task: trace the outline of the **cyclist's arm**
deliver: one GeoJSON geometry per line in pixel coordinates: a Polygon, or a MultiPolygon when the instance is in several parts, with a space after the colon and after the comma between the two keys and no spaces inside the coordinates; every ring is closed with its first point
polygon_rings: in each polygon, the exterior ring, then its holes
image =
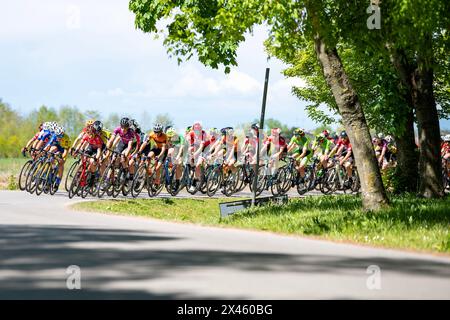
{"type": "Polygon", "coordinates": [[[128,143],[128,145],[123,154],[124,154],[127,158],[131,150],[133,141],[131,139],[128,143]]]}
{"type": "Polygon", "coordinates": [[[74,141],[71,148],[74,149],[76,149],[78,145],[82,139],[84,135],[84,134],[85,133],[81,132],[74,141]]]}

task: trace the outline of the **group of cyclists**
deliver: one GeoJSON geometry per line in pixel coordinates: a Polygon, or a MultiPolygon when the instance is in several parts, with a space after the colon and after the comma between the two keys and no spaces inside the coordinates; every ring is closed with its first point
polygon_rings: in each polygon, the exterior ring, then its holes
{"type": "MultiPolygon", "coordinates": [[[[340,189],[358,192],[359,180],[353,157],[352,146],[346,132],[331,134],[326,130],[315,136],[300,128],[295,129],[289,142],[278,128],[272,128],[267,135],[254,123],[243,136],[238,136],[232,127],[204,129],[199,121],[181,132],[157,123],[149,133],[144,133],[136,120],[124,117],[113,131],[106,130],[100,120],[88,120],[80,133],[72,143],[63,127],[54,122],[46,122],[40,125],[37,132],[21,151],[29,152],[31,157],[22,170],[19,179],[20,188],[32,192],[56,193],[62,180],[65,163],[69,154],[77,159],[71,166],[66,176],[65,187],[70,196],[79,195],[84,197],[88,194],[100,196],[106,194],[116,196],[120,193],[136,196],[146,187],[150,196],[158,194],[164,186],[170,194],[175,195],[183,188],[192,194],[199,191],[212,195],[220,188],[227,196],[242,190],[248,185],[252,189],[257,160],[257,149],[259,148],[260,160],[256,187],[258,194],[270,189],[273,194],[282,194],[296,186],[300,195],[315,188],[327,193],[340,189]]],[[[396,165],[396,146],[392,137],[379,134],[372,139],[381,169],[396,165]]],[[[443,159],[449,159],[449,140],[446,136],[443,159]]]]}

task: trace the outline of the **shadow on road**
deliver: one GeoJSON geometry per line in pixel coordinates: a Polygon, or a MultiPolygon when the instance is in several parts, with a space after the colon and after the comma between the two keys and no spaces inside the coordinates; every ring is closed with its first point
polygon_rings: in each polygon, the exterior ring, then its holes
{"type": "Polygon", "coordinates": [[[104,286],[117,281],[129,281],[133,282],[150,281],[200,268],[224,268],[232,270],[255,272],[269,272],[328,273],[339,275],[365,274],[366,268],[370,265],[377,264],[382,270],[434,277],[450,277],[450,263],[415,259],[370,257],[366,258],[352,258],[333,255],[295,254],[280,254],[276,253],[198,250],[170,248],[164,249],[162,245],[184,239],[178,237],[147,231],[137,231],[110,229],[85,229],[77,227],[33,225],[29,226],[9,225],[0,225],[0,299],[40,299],[44,298],[59,299],[169,299],[195,298],[206,299],[223,298],[211,296],[194,297],[188,292],[179,292],[171,294],[160,294],[139,290],[109,290],[104,286]],[[82,271],[83,287],[80,291],[66,290],[66,268],[71,265],[79,265],[82,271]]]}

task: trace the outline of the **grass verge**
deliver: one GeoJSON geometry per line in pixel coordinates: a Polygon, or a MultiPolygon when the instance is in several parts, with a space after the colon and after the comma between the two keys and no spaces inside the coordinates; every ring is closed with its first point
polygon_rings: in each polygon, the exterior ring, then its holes
{"type": "Polygon", "coordinates": [[[450,198],[439,200],[432,200],[422,199],[412,196],[397,197],[392,199],[392,207],[377,213],[361,212],[361,200],[357,197],[340,195],[336,196],[308,197],[301,199],[293,199],[285,206],[278,206],[274,205],[243,211],[224,219],[219,219],[218,204],[225,199],[182,199],[172,198],[120,200],[110,200],[79,203],[74,206],[78,210],[92,211],[150,217],[164,220],[193,223],[202,225],[240,228],[247,229],[269,231],[282,234],[314,236],[330,240],[352,242],[362,244],[401,249],[409,249],[428,252],[450,253],[450,198]]]}

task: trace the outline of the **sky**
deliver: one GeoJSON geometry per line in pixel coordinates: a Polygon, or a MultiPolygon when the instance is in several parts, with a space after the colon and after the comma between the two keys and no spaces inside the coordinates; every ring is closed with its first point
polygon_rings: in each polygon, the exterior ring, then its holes
{"type": "MultiPolygon", "coordinates": [[[[275,58],[268,59],[262,44],[267,34],[263,27],[257,27],[252,35],[248,35],[238,51],[238,65],[227,76],[220,70],[212,70],[194,60],[178,65],[176,59],[169,59],[161,40],[134,28],[134,16],[128,9],[128,0],[52,0],[0,0],[0,80],[0,98],[24,114],[42,105],[57,108],[63,105],[77,106],[82,111],[95,109],[105,116],[112,112],[140,117],[145,110],[152,118],[159,113],[169,113],[177,126],[186,126],[199,119],[206,126],[222,127],[251,121],[260,115],[265,69],[270,67],[270,74],[266,118],[275,118],[289,125],[311,129],[319,125],[308,119],[304,108],[307,103],[293,96],[291,92],[292,85],[301,86],[305,84],[300,78],[285,78],[281,73],[286,66],[275,58]]],[[[450,128],[450,122],[445,125],[450,128]]]]}

